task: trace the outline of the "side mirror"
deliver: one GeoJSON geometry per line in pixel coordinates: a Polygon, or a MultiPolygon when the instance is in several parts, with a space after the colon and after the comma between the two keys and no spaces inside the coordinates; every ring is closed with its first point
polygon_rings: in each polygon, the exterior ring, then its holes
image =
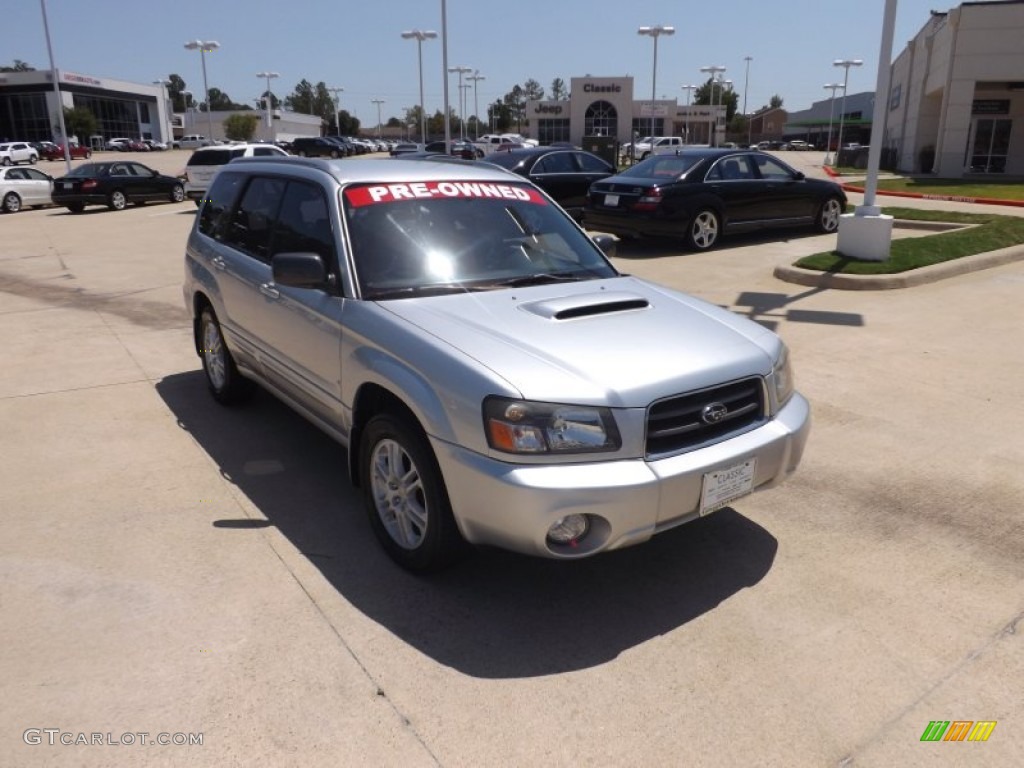
{"type": "Polygon", "coordinates": [[[327,275],[322,259],[318,254],[310,252],[284,252],[273,255],[271,262],[273,279],[275,283],[286,286],[300,288],[320,288],[326,285],[327,275]]]}
{"type": "Polygon", "coordinates": [[[596,234],[592,236],[592,240],[607,257],[612,258],[616,255],[617,238],[609,234],[596,234]]]}
{"type": "Polygon", "coordinates": [[[805,175],[802,171],[797,171],[794,175],[794,179],[798,181],[803,180],[805,179],[805,175]]]}

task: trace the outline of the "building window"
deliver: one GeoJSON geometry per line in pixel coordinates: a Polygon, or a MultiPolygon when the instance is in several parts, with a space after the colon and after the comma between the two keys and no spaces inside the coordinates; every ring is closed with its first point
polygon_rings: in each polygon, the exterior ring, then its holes
{"type": "Polygon", "coordinates": [[[613,104],[606,101],[597,101],[587,107],[584,118],[584,136],[602,136],[617,137],[617,111],[613,104]]]}
{"type": "Polygon", "coordinates": [[[47,111],[45,94],[39,93],[19,94],[15,93],[6,96],[0,116],[0,139],[7,141],[19,140],[24,141],[40,141],[53,139],[53,132],[47,111]]]}
{"type": "Polygon", "coordinates": [[[540,144],[545,145],[557,142],[566,142],[570,140],[570,121],[565,119],[539,119],[536,121],[537,131],[537,138],[540,144]]]}
{"type": "Polygon", "coordinates": [[[972,134],[968,147],[968,170],[972,173],[1004,173],[1006,167],[1012,123],[1010,119],[977,118],[973,121],[972,134]]]}

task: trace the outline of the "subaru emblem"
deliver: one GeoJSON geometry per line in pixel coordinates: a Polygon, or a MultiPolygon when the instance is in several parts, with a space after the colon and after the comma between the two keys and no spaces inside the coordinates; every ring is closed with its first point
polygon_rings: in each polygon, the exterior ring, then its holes
{"type": "Polygon", "coordinates": [[[702,410],[701,414],[701,418],[704,423],[710,425],[716,424],[725,419],[729,412],[725,404],[719,402],[715,402],[705,406],[702,410]]]}

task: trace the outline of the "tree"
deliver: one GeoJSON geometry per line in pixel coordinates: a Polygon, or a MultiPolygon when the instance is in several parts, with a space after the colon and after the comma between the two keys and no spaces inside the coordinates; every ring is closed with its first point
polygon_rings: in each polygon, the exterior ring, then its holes
{"type": "Polygon", "coordinates": [[[224,119],[223,125],[226,137],[230,140],[251,141],[254,135],[260,119],[256,114],[233,114],[224,119]]]}
{"type": "Polygon", "coordinates": [[[544,90],[539,83],[539,82],[531,78],[526,81],[523,86],[526,101],[532,100],[539,101],[544,99],[544,90]]]}
{"type": "Polygon", "coordinates": [[[195,103],[192,95],[186,96],[182,92],[187,90],[186,83],[178,74],[172,74],[168,77],[169,83],[167,87],[168,95],[172,102],[172,109],[176,112],[185,112],[187,108],[195,103]]]}
{"type": "Polygon", "coordinates": [[[783,98],[777,94],[771,97],[769,104],[769,108],[781,108],[783,105],[783,98]]]}
{"type": "Polygon", "coordinates": [[[517,127],[517,131],[521,131],[525,107],[525,91],[520,85],[516,84],[503,98],[503,102],[510,112],[509,127],[513,119],[516,123],[517,127]]]}
{"type": "Polygon", "coordinates": [[[247,104],[239,104],[232,101],[228,94],[215,87],[211,87],[208,92],[209,102],[208,111],[227,111],[244,110],[253,109],[247,104]]]}
{"type": "Polygon", "coordinates": [[[36,71],[35,68],[29,65],[25,62],[19,59],[14,59],[13,66],[0,66],[0,72],[13,72],[36,71]]]}
{"type": "Polygon", "coordinates": [[[713,83],[710,77],[706,83],[700,86],[694,93],[693,105],[712,105],[712,96],[715,105],[724,105],[726,109],[726,123],[731,120],[737,110],[738,100],[738,93],[734,91],[731,85],[725,86],[719,82],[713,83]]]}
{"type": "Polygon", "coordinates": [[[67,135],[77,137],[80,144],[88,145],[90,137],[98,133],[99,124],[95,116],[88,108],[83,107],[67,108],[63,108],[65,127],[67,135]]]}
{"type": "Polygon", "coordinates": [[[335,121],[335,102],[327,88],[325,82],[321,81],[314,86],[307,80],[303,79],[296,86],[294,90],[284,101],[285,106],[293,111],[305,114],[320,116],[329,125],[333,125],[335,121]]]}
{"type": "Polygon", "coordinates": [[[361,125],[359,120],[345,110],[341,110],[338,114],[337,135],[344,135],[355,136],[359,134],[361,125]]]}
{"type": "Polygon", "coordinates": [[[565,100],[568,95],[568,91],[563,80],[556,77],[551,84],[552,100],[559,101],[565,100]]]}

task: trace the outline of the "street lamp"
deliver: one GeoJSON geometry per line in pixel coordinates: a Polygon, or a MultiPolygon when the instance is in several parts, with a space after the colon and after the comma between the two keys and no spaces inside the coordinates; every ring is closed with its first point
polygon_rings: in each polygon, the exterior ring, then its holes
{"type": "Polygon", "coordinates": [[[830,103],[830,117],[825,159],[824,160],[824,165],[831,165],[832,161],[830,156],[831,150],[831,142],[834,113],[834,99],[836,90],[845,88],[843,84],[833,83],[823,85],[825,90],[831,90],[830,103]]]}
{"type": "Polygon", "coordinates": [[[163,127],[164,137],[169,146],[173,139],[173,130],[171,127],[171,115],[173,111],[173,105],[169,96],[168,87],[173,83],[167,79],[159,79],[153,81],[153,84],[157,84],[162,86],[162,92],[166,114],[166,120],[163,127]]]}
{"type": "Polygon", "coordinates": [[[272,116],[271,112],[272,106],[272,100],[271,87],[270,83],[271,79],[279,77],[279,73],[270,71],[256,73],[257,78],[266,78],[266,92],[265,96],[266,112],[266,117],[267,139],[272,138],[272,116]]]}
{"type": "Polygon", "coordinates": [[[842,67],[845,69],[839,131],[837,143],[837,148],[836,157],[838,162],[839,154],[842,148],[842,142],[845,114],[845,108],[849,71],[850,67],[857,66],[862,66],[863,61],[859,59],[837,59],[833,62],[833,66],[842,67]]]}
{"type": "Polygon", "coordinates": [[[686,104],[687,110],[684,119],[684,143],[689,144],[689,109],[691,101],[691,95],[693,91],[699,89],[698,85],[691,84],[681,85],[681,89],[687,91],[686,104]]]}
{"type": "MultiPolygon", "coordinates": [[[[463,74],[474,71],[471,67],[465,66],[448,67],[448,73],[458,73],[459,77],[458,83],[460,111],[459,110],[460,130],[460,138],[464,140],[464,130],[463,111],[461,105],[463,82],[463,74]]],[[[448,122],[448,117],[446,114],[445,121],[448,122]]]]}
{"type": "Polygon", "coordinates": [[[656,25],[652,26],[640,26],[637,31],[639,35],[652,37],[654,42],[653,49],[652,95],[651,103],[650,134],[652,138],[652,149],[653,147],[653,137],[655,136],[654,121],[656,90],[657,57],[658,43],[658,37],[662,35],[670,36],[675,33],[674,27],[663,25],[656,25]]]}
{"type": "Polygon", "coordinates": [[[340,135],[340,105],[338,93],[344,92],[344,88],[340,87],[329,87],[325,89],[332,94],[335,108],[336,126],[336,135],[340,135]]]}
{"type": "MultiPolygon", "coordinates": [[[[711,98],[710,98],[712,110],[714,112],[715,102],[715,85],[718,79],[719,75],[725,72],[727,67],[719,65],[710,65],[700,68],[701,72],[710,74],[711,88],[711,98]]],[[[714,113],[714,127],[710,141],[711,146],[717,146],[717,134],[718,114],[714,113]]]]}
{"type": "Polygon", "coordinates": [[[213,140],[213,128],[212,115],[210,109],[209,91],[207,80],[207,73],[205,61],[205,53],[214,51],[220,47],[218,41],[205,41],[197,39],[184,44],[184,48],[191,50],[199,50],[201,54],[203,77],[207,116],[208,128],[209,134],[207,138],[212,144],[213,140]]]}
{"type": "Polygon", "coordinates": [[[475,122],[475,140],[479,140],[479,118],[478,95],[477,86],[479,81],[487,79],[486,77],[479,74],[479,70],[476,70],[472,76],[468,76],[466,79],[473,82],[474,96],[474,115],[476,119],[475,122]]]}
{"type": "Polygon", "coordinates": [[[428,30],[426,31],[418,30],[405,31],[400,34],[403,39],[416,39],[418,50],[420,107],[421,113],[420,117],[421,127],[421,143],[426,143],[426,119],[424,103],[424,92],[422,58],[422,43],[424,40],[437,38],[437,32],[428,30]]]}
{"type": "Polygon", "coordinates": [[[750,55],[743,57],[746,63],[746,67],[744,89],[743,114],[747,121],[748,127],[748,136],[747,145],[749,148],[751,141],[751,135],[752,127],[747,110],[747,104],[749,85],[749,77],[750,63],[753,59],[750,55]]]}
{"type": "Polygon", "coordinates": [[[183,99],[183,103],[185,108],[185,132],[187,133],[192,122],[190,119],[192,109],[190,104],[193,94],[190,90],[182,90],[180,93],[183,99]]]}
{"type": "Polygon", "coordinates": [[[378,141],[381,137],[381,105],[387,101],[380,99],[373,99],[372,102],[377,105],[378,122],[377,127],[378,141]]]}

